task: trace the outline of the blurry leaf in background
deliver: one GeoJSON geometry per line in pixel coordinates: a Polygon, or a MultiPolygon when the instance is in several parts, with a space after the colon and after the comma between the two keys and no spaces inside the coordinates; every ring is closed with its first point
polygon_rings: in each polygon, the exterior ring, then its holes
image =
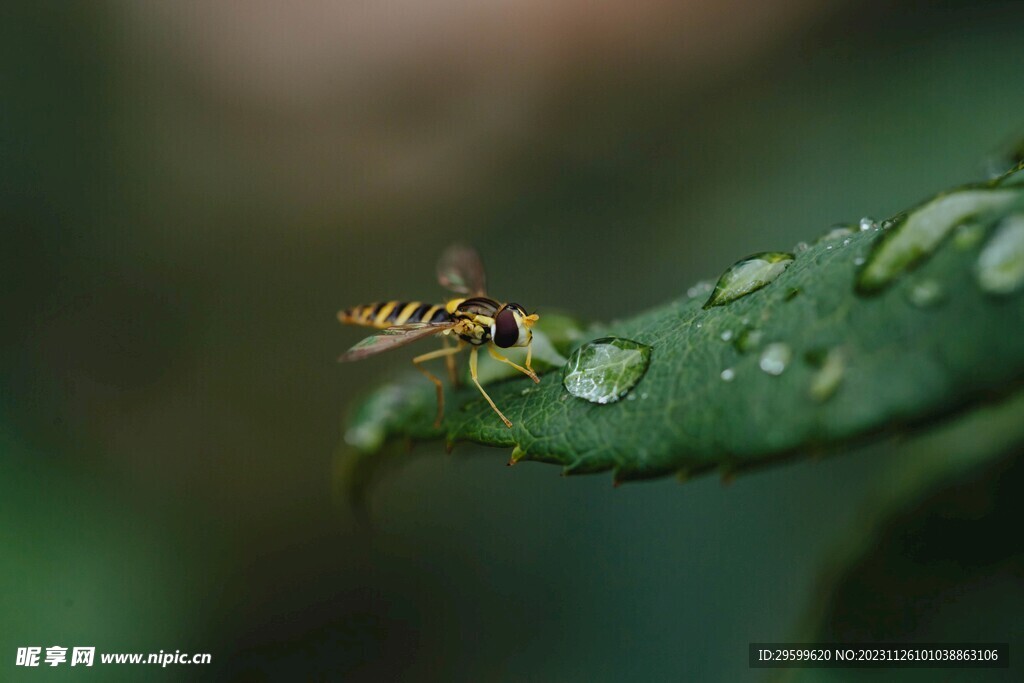
{"type": "MultiPolygon", "coordinates": [[[[821,579],[817,598],[792,642],[939,642],[952,640],[951,633],[963,641],[1020,643],[1024,636],[1020,615],[1024,609],[1024,552],[1016,528],[1023,513],[1021,491],[1024,486],[1024,427],[1020,419],[1024,409],[1024,396],[1019,395],[998,406],[984,406],[947,427],[901,445],[901,462],[888,465],[878,477],[879,485],[854,527],[837,536],[838,541],[821,579]]],[[[796,669],[775,676],[780,681],[839,681],[871,679],[877,672],[850,670],[796,669]]],[[[1010,669],[942,671],[943,680],[1018,680],[1013,658],[1010,669]]],[[[936,679],[935,669],[900,670],[898,680],[927,681],[936,679]]]]}
{"type": "MultiPolygon", "coordinates": [[[[197,541],[198,534],[186,532],[189,523],[198,524],[198,520],[166,519],[153,510],[123,514],[127,499],[108,477],[82,474],[76,466],[55,467],[52,455],[32,451],[10,439],[9,430],[0,425],[0,516],[4,521],[0,534],[4,550],[0,557],[0,610],[5,616],[0,628],[0,641],[11,658],[3,664],[4,680],[11,680],[14,647],[96,647],[98,652],[155,652],[165,646],[188,652],[206,652],[218,638],[211,631],[214,615],[205,614],[205,621],[194,618],[212,603],[207,591],[208,572],[216,565],[217,551],[197,541]]],[[[98,653],[95,667],[77,670],[75,678],[85,681],[137,680],[138,672],[124,666],[119,670],[100,666],[98,653]]]]}

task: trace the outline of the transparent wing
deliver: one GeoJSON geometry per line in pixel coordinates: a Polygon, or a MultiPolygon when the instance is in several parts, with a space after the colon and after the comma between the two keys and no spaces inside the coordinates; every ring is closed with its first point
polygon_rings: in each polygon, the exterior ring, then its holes
{"type": "Polygon", "coordinates": [[[453,292],[478,296],[484,295],[486,290],[486,280],[485,271],[478,253],[475,249],[466,245],[458,244],[449,247],[444,251],[438,263],[437,272],[440,284],[453,292]]]}
{"type": "Polygon", "coordinates": [[[454,327],[455,322],[443,322],[441,323],[414,323],[387,328],[359,342],[337,359],[340,363],[358,360],[402,346],[454,327]]]}

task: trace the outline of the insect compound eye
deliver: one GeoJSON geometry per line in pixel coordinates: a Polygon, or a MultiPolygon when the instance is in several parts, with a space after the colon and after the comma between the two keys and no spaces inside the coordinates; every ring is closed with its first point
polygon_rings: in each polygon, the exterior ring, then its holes
{"type": "Polygon", "coordinates": [[[519,326],[514,312],[510,307],[505,307],[497,313],[495,320],[493,340],[496,345],[501,348],[509,348],[516,344],[519,338],[519,326]]]}

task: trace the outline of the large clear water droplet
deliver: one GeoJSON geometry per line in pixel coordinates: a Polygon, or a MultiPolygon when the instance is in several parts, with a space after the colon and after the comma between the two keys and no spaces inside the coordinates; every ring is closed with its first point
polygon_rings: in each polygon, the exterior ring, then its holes
{"type": "Polygon", "coordinates": [[[906,292],[907,299],[914,305],[920,308],[927,308],[936,306],[942,303],[946,300],[946,290],[940,282],[932,278],[928,278],[911,283],[906,292]]]}
{"type": "Polygon", "coordinates": [[[767,346],[762,353],[759,360],[759,366],[761,370],[771,375],[776,376],[780,375],[784,372],[790,361],[792,356],[792,352],[788,344],[777,342],[767,346]]]}
{"type": "Polygon", "coordinates": [[[704,305],[705,309],[726,304],[761,288],[767,285],[780,275],[794,260],[793,254],[780,252],[767,252],[753,255],[737,262],[723,273],[709,299],[704,305]]]}
{"type": "Polygon", "coordinates": [[[878,228],[876,221],[871,217],[865,216],[860,219],[858,226],[860,231],[863,232],[869,231],[878,228]]]}
{"type": "Polygon", "coordinates": [[[820,367],[812,378],[809,390],[810,397],[817,402],[823,402],[832,397],[838,388],[845,373],[845,357],[843,351],[839,348],[828,351],[820,361],[820,367]]]}
{"type": "Polygon", "coordinates": [[[976,279],[982,290],[991,294],[1000,295],[1010,294],[1019,289],[1024,282],[1024,214],[1013,214],[1004,219],[980,252],[976,265],[976,279]]]}
{"type": "Polygon", "coordinates": [[[588,342],[572,353],[563,370],[563,386],[572,395],[594,403],[603,404],[615,402],[624,397],[644,376],[650,361],[651,347],[631,340],[614,337],[607,337],[588,342]]]}
{"type": "Polygon", "coordinates": [[[883,234],[882,238],[876,242],[868,259],[858,275],[857,291],[868,294],[880,291],[905,272],[911,269],[930,256],[948,234],[956,227],[972,216],[988,211],[994,211],[1005,207],[1018,198],[1019,193],[1013,190],[991,189],[968,189],[941,196],[927,203],[906,216],[903,220],[883,234]]]}

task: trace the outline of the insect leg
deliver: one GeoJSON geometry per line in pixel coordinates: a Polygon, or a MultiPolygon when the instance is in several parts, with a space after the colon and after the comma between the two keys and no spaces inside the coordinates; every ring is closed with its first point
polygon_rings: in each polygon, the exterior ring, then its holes
{"type": "Polygon", "coordinates": [[[527,368],[521,367],[499,353],[489,343],[488,347],[488,351],[493,358],[499,361],[507,364],[531,378],[536,384],[540,381],[536,374],[529,367],[529,361],[527,361],[527,368]]]}
{"type": "Polygon", "coordinates": [[[471,378],[491,407],[503,421],[507,427],[511,428],[513,425],[501,412],[480,384],[478,379],[477,370],[477,362],[478,346],[473,346],[470,353],[469,363],[471,378]]]}
{"type": "MultiPolygon", "coordinates": [[[[454,354],[445,356],[446,365],[452,385],[457,388],[457,387],[461,386],[461,381],[458,375],[454,354]]],[[[449,348],[449,339],[448,335],[441,335],[444,347],[449,348]]]]}
{"type": "Polygon", "coordinates": [[[444,409],[444,400],[443,385],[440,379],[438,378],[425,368],[421,366],[421,363],[438,358],[452,356],[462,350],[461,343],[454,347],[449,347],[426,353],[416,357],[412,361],[416,368],[422,372],[435,386],[437,390],[437,395],[438,411],[434,426],[436,428],[440,427],[444,409]]]}

